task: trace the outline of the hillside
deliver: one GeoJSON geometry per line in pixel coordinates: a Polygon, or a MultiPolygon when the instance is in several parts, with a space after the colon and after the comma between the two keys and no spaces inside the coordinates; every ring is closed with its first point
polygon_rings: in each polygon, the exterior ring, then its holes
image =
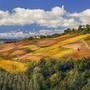
{"type": "Polygon", "coordinates": [[[26,68],[25,64],[22,63],[9,60],[4,60],[0,58],[0,68],[2,68],[9,72],[16,73],[24,72],[26,69],[26,68]]]}
{"type": "Polygon", "coordinates": [[[52,59],[59,60],[59,59],[63,60],[67,60],[71,58],[74,58],[72,59],[77,60],[84,57],[89,57],[90,55],[90,50],[88,42],[90,41],[86,39],[90,37],[90,34],[78,35],[79,36],[67,34],[65,35],[63,35],[58,37],[52,38],[47,38],[34,40],[24,41],[26,40],[10,43],[0,44],[0,67],[10,72],[16,72],[14,73],[21,72],[25,71],[28,66],[30,62],[34,61],[38,61],[44,58],[44,59],[49,60],[47,59],[52,59]],[[12,68],[15,67],[14,69],[12,68]]]}
{"type": "Polygon", "coordinates": [[[73,35],[68,34],[53,38],[48,38],[29,40],[23,40],[16,42],[12,42],[8,43],[0,44],[0,90],[31,90],[29,89],[36,90],[90,90],[90,38],[90,34],[77,35],[73,35]]]}
{"type": "Polygon", "coordinates": [[[63,57],[67,55],[69,55],[75,53],[76,53],[76,50],[77,52],[79,47],[80,49],[81,50],[83,50],[83,48],[81,48],[83,46],[85,50],[86,49],[88,52],[89,50],[86,46],[84,42],[82,42],[83,41],[81,40],[90,36],[90,34],[87,34],[83,35],[77,36],[70,38],[68,38],[64,40],[60,41],[57,43],[48,47],[41,48],[33,52],[32,52],[20,57],[20,58],[24,58],[25,60],[25,58],[30,59],[28,58],[33,59],[33,56],[35,57],[35,55],[37,60],[39,55],[39,59],[41,56],[41,58],[45,57],[49,58],[47,57],[52,58],[58,58],[63,57]],[[75,43],[74,42],[78,45],[79,44],[75,42],[77,41],[81,41],[82,45],[83,44],[82,46],[75,48],[69,48],[63,46],[68,45],[71,43],[75,43]],[[30,58],[31,56],[32,58],[30,58]]]}

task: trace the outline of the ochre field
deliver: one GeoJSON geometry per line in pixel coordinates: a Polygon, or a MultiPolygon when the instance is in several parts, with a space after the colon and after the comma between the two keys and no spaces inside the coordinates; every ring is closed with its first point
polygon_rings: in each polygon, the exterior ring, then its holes
{"type": "Polygon", "coordinates": [[[52,58],[58,60],[61,58],[61,60],[65,60],[70,58],[77,59],[90,56],[89,53],[90,55],[90,47],[89,49],[90,44],[90,40],[86,38],[90,37],[90,34],[86,34],[78,36],[69,35],[68,33],[68,35],[64,35],[56,38],[49,38],[38,40],[24,41],[20,41],[13,43],[0,44],[0,67],[8,71],[9,72],[19,73],[22,72],[26,71],[27,68],[29,63],[36,60],[37,61],[38,61],[43,58],[45,59],[46,58],[52,58]]]}
{"type": "Polygon", "coordinates": [[[6,70],[6,71],[16,73],[23,72],[27,69],[26,68],[25,64],[22,63],[9,60],[2,60],[1,58],[0,63],[0,67],[6,70]]]}

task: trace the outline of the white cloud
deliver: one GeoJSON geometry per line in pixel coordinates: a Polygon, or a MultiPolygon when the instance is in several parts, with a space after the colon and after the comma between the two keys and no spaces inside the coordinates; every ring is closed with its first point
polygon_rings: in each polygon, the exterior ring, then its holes
{"type": "Polygon", "coordinates": [[[0,39],[3,38],[12,38],[12,39],[16,38],[16,39],[20,38],[24,38],[36,35],[48,35],[56,33],[62,33],[64,31],[59,29],[51,30],[42,29],[38,31],[33,31],[25,32],[18,30],[20,31],[12,31],[8,32],[0,33],[0,39]]]}
{"type": "Polygon", "coordinates": [[[50,27],[55,28],[60,27],[64,27],[68,28],[69,27],[74,28],[81,24],[90,24],[90,9],[88,9],[78,13],[77,12],[73,13],[67,12],[64,8],[64,6],[60,7],[55,7],[51,9],[53,10],[49,11],[45,11],[41,9],[31,9],[17,8],[13,9],[13,11],[12,12],[6,11],[1,11],[0,9],[0,25],[25,25],[30,24],[28,25],[34,24],[34,23],[39,25],[42,26],[50,27]]]}

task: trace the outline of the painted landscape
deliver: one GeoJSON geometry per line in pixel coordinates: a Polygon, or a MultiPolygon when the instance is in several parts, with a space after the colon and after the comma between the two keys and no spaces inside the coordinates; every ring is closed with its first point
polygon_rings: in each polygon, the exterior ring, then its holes
{"type": "Polygon", "coordinates": [[[51,35],[43,36],[32,36],[27,38],[21,39],[17,41],[7,41],[3,43],[0,44],[0,90],[90,90],[90,25],[85,25],[83,26],[81,25],[77,28],[79,29],[72,29],[68,28],[68,29],[63,31],[65,32],[61,34],[56,33],[51,35]]]}
{"type": "Polygon", "coordinates": [[[0,0],[0,90],[90,90],[90,0],[0,0]]]}

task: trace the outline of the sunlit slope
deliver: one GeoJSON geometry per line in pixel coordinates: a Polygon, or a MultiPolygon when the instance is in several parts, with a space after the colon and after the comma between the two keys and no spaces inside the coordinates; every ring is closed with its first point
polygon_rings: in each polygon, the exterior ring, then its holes
{"type": "Polygon", "coordinates": [[[89,47],[90,45],[90,37],[88,37],[85,39],[84,40],[88,45],[89,47]]]}
{"type": "Polygon", "coordinates": [[[74,37],[73,35],[65,34],[67,35],[63,35],[55,38],[47,38],[40,40],[36,43],[37,46],[42,47],[47,47],[57,44],[57,43],[69,38],[74,37]]]}
{"type": "MultiPolygon", "coordinates": [[[[82,57],[85,52],[83,54],[81,50],[78,51],[78,50],[71,48],[69,48],[61,47],[70,43],[72,43],[78,41],[79,41],[88,37],[90,37],[90,34],[86,34],[78,36],[65,38],[67,36],[61,36],[62,38],[59,37],[57,38],[61,40],[59,40],[58,41],[56,37],[57,43],[58,44],[49,44],[52,46],[44,47],[43,48],[36,45],[31,44],[20,46],[22,47],[18,47],[18,50],[20,49],[21,50],[26,50],[24,49],[29,50],[33,51],[31,52],[24,52],[26,53],[18,57],[15,57],[16,60],[19,60],[19,62],[13,61],[11,60],[13,59],[9,60],[4,60],[0,58],[0,68],[2,68],[9,72],[14,73],[18,73],[26,71],[27,67],[26,64],[28,63],[24,63],[21,61],[28,60],[28,62],[35,60],[40,60],[42,58],[56,58],[58,60],[57,58],[60,58],[64,56],[71,57],[71,54],[73,54],[73,57],[77,55],[77,59],[80,55],[80,58],[82,54],[82,57]]],[[[20,54],[20,51],[18,51],[18,52],[14,52],[14,54],[18,53],[19,52],[20,54]]],[[[12,52],[11,56],[13,54],[12,52]]],[[[86,52],[85,56],[87,54],[86,52]]]]}
{"type": "Polygon", "coordinates": [[[90,34],[87,34],[78,36],[68,39],[67,39],[61,42],[57,43],[57,44],[50,47],[48,48],[56,48],[67,44],[72,43],[79,40],[83,39],[90,36],[90,34]]]}
{"type": "Polygon", "coordinates": [[[54,56],[59,57],[63,56],[67,54],[69,54],[75,51],[75,49],[68,49],[62,48],[62,46],[67,44],[72,43],[76,41],[80,40],[89,36],[90,36],[90,34],[87,34],[78,36],[68,39],[67,39],[56,44],[52,46],[44,48],[42,48],[30,54],[33,55],[37,55],[50,56],[54,56]]]}
{"type": "Polygon", "coordinates": [[[21,47],[19,47],[23,49],[32,50],[33,51],[34,50],[38,50],[40,48],[35,45],[26,45],[21,47]]]}
{"type": "Polygon", "coordinates": [[[26,66],[22,63],[9,60],[1,60],[0,58],[0,68],[2,68],[9,72],[16,73],[24,72],[26,70],[26,66]]]}

